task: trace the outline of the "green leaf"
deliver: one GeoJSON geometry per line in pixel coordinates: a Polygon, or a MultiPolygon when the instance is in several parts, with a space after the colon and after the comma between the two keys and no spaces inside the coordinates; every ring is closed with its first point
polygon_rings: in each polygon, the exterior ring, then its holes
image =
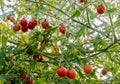
{"type": "Polygon", "coordinates": [[[120,26],[120,19],[119,19],[113,24],[117,27],[120,26]]]}
{"type": "Polygon", "coordinates": [[[117,8],[112,8],[108,10],[107,9],[107,13],[113,13],[117,11],[117,8]]]}
{"type": "Polygon", "coordinates": [[[98,14],[97,13],[93,13],[95,12],[93,11],[89,8],[88,7],[88,12],[90,15],[90,19],[95,19],[96,18],[98,14]]]}
{"type": "Polygon", "coordinates": [[[119,50],[119,45],[113,45],[111,49],[112,51],[116,51],[119,50]]]}
{"type": "Polygon", "coordinates": [[[101,39],[102,40],[100,36],[97,36],[95,40],[96,43],[100,43],[101,39]]]}
{"type": "Polygon", "coordinates": [[[103,45],[104,47],[108,45],[106,41],[103,39],[101,39],[101,43],[100,41],[101,45],[103,45]]]}
{"type": "Polygon", "coordinates": [[[80,16],[80,11],[78,10],[76,10],[71,17],[72,18],[74,18],[80,16]]]}
{"type": "Polygon", "coordinates": [[[95,19],[96,18],[98,14],[96,12],[95,14],[91,14],[90,17],[90,19],[95,19]]]}
{"type": "Polygon", "coordinates": [[[35,81],[35,84],[48,84],[45,82],[46,78],[40,78],[39,80],[35,81]]]}
{"type": "Polygon", "coordinates": [[[9,30],[8,32],[10,36],[14,35],[16,33],[12,30],[9,30]]]}
{"type": "Polygon", "coordinates": [[[2,38],[2,47],[5,48],[7,44],[8,38],[7,36],[3,35],[2,38]]]}
{"type": "Polygon", "coordinates": [[[70,9],[69,5],[66,9],[66,11],[69,11],[70,9]]]}
{"type": "Polygon", "coordinates": [[[30,66],[33,71],[36,67],[36,62],[32,62],[30,65],[30,66]]]}
{"type": "Polygon", "coordinates": [[[78,36],[80,37],[80,36],[85,34],[85,32],[86,28],[84,27],[82,27],[77,33],[78,36]]]}
{"type": "MultiPolygon", "coordinates": [[[[0,52],[0,62],[2,65],[3,67],[5,62],[4,56],[5,58],[5,53],[4,52],[0,52]]],[[[2,68],[0,65],[0,70],[2,68]]]]}

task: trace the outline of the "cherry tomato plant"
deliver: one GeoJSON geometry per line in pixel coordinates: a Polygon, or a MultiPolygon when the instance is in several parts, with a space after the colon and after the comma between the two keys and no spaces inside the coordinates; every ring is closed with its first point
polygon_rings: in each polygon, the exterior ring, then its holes
{"type": "Polygon", "coordinates": [[[120,82],[119,77],[120,79],[120,67],[119,69],[120,61],[119,63],[120,58],[119,54],[120,54],[120,11],[120,0],[0,0],[0,60],[0,84],[4,83],[5,84],[119,84],[120,82]]]}

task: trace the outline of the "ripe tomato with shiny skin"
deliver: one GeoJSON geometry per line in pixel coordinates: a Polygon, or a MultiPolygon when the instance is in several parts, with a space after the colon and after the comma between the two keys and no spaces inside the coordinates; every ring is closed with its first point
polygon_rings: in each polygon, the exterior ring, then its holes
{"type": "Polygon", "coordinates": [[[33,23],[33,22],[30,21],[28,24],[28,28],[31,30],[33,30],[35,27],[33,23]]]}
{"type": "Polygon", "coordinates": [[[107,69],[103,68],[105,69],[102,69],[101,73],[103,74],[101,75],[107,75],[107,71],[108,73],[107,69]]]}
{"type": "Polygon", "coordinates": [[[67,69],[65,67],[61,67],[57,69],[57,73],[59,77],[63,77],[67,76],[67,69]]]}
{"type": "Polygon", "coordinates": [[[50,26],[49,22],[46,20],[42,22],[42,26],[44,29],[48,29],[50,26]]]}
{"type": "Polygon", "coordinates": [[[22,26],[22,30],[23,32],[27,32],[28,30],[28,25],[26,26],[22,26]]]}
{"type": "Polygon", "coordinates": [[[22,18],[20,21],[20,25],[24,27],[27,26],[28,22],[26,18],[22,18]]]}
{"type": "Polygon", "coordinates": [[[104,5],[98,5],[97,9],[97,13],[100,14],[104,14],[106,10],[106,6],[104,5]]]}
{"type": "Polygon", "coordinates": [[[27,77],[28,77],[26,73],[23,73],[21,77],[23,78],[21,79],[27,79],[27,77]]]}
{"type": "Polygon", "coordinates": [[[61,33],[64,34],[66,33],[66,27],[63,25],[61,25],[60,30],[61,33]]]}
{"type": "Polygon", "coordinates": [[[69,70],[68,70],[67,74],[68,78],[73,79],[75,79],[77,77],[77,73],[75,69],[71,69],[69,70]]]}
{"type": "Polygon", "coordinates": [[[92,73],[93,70],[91,65],[87,65],[84,67],[84,71],[87,75],[88,74],[92,73]]]}
{"type": "Polygon", "coordinates": [[[35,18],[33,18],[31,22],[32,22],[34,26],[37,26],[38,24],[38,20],[35,18]]]}

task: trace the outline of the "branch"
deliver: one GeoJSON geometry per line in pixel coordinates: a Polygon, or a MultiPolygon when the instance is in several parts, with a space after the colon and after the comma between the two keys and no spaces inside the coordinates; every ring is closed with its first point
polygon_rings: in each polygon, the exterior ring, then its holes
{"type": "Polygon", "coordinates": [[[40,62],[36,60],[19,60],[23,62],[24,61],[29,62],[33,62],[44,63],[52,63],[54,62],[46,61],[42,61],[40,62]]]}
{"type": "Polygon", "coordinates": [[[92,55],[88,56],[84,58],[82,58],[80,59],[90,58],[98,55],[105,52],[118,42],[119,41],[116,41],[110,44],[110,45],[103,49],[99,50],[100,51],[92,55]]]}
{"type": "Polygon", "coordinates": [[[87,0],[86,1],[87,4],[84,6],[86,6],[86,10],[88,22],[88,23],[91,28],[90,20],[88,12],[88,4],[87,0]]]}
{"type": "Polygon", "coordinates": [[[90,29],[99,33],[103,33],[93,28],[88,25],[83,23],[71,18],[70,16],[60,9],[48,3],[44,2],[44,5],[50,6],[59,11],[68,17],[72,19],[71,20],[84,26],[85,26],[90,29]]]}
{"type": "MultiPolygon", "coordinates": [[[[70,18],[72,19],[71,20],[73,21],[87,27],[88,28],[99,33],[103,33],[102,32],[95,29],[86,24],[83,23],[71,18],[71,17],[72,16],[70,16],[67,14],[62,10],[48,3],[44,1],[43,0],[44,4],[43,2],[44,5],[52,7],[65,15],[70,18]]],[[[25,0],[27,1],[35,3],[40,3],[38,2],[29,0],[25,0]]]]}
{"type": "Polygon", "coordinates": [[[19,57],[16,61],[16,63],[14,63],[14,65],[7,71],[5,75],[8,75],[14,68],[15,67],[17,66],[20,61],[21,57],[26,54],[26,53],[30,46],[33,42],[33,40],[32,40],[29,45],[29,46],[26,47],[24,51],[23,53],[22,51],[22,55],[21,53],[19,57]]]}

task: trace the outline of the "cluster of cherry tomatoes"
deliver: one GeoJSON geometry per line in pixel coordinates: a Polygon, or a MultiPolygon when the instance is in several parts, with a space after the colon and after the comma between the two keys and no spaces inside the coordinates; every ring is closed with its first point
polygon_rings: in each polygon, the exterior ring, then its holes
{"type": "Polygon", "coordinates": [[[72,68],[73,69],[68,70],[64,67],[61,67],[57,69],[57,72],[58,76],[63,77],[67,76],[67,77],[71,79],[75,79],[77,75],[77,74],[76,70],[72,68]]]}
{"type": "MultiPolygon", "coordinates": [[[[57,73],[59,77],[65,77],[66,76],[71,79],[75,79],[77,76],[77,71],[76,70],[72,68],[69,70],[68,71],[65,67],[62,67],[58,68],[56,73],[57,73]]],[[[87,64],[84,68],[84,73],[87,74],[91,74],[93,71],[93,69],[91,65],[87,64]]],[[[107,71],[108,73],[107,69],[103,68],[105,69],[102,69],[101,74],[103,75],[107,75],[107,71]]]]}
{"type": "Polygon", "coordinates": [[[27,22],[29,21],[25,18],[23,18],[18,22],[20,23],[15,23],[15,21],[14,17],[12,16],[8,16],[7,19],[8,20],[16,24],[14,24],[13,28],[15,32],[16,31],[19,31],[21,28],[22,32],[27,32],[29,30],[27,29],[33,30],[35,27],[36,26],[38,25],[38,20],[35,18],[34,17],[31,21],[27,22]]]}
{"type": "MultiPolygon", "coordinates": [[[[38,21],[36,18],[33,18],[31,21],[27,22],[29,21],[25,18],[22,18],[19,23],[15,24],[14,25],[13,27],[14,31],[19,31],[21,28],[22,32],[28,32],[28,29],[32,30],[36,28],[34,27],[37,26],[39,22],[38,21]]],[[[42,28],[45,29],[49,29],[50,27],[50,23],[45,19],[41,24],[42,28]]],[[[62,26],[61,24],[60,29],[61,34],[65,34],[66,32],[66,28],[63,24],[62,26]]],[[[14,17],[13,16],[9,16],[7,19],[12,22],[14,22],[14,17]]]]}
{"type": "Polygon", "coordinates": [[[36,26],[38,25],[38,20],[35,18],[33,18],[28,24],[28,20],[26,18],[22,18],[19,23],[14,25],[14,27],[13,27],[15,31],[19,31],[20,29],[24,32],[27,32],[29,30],[27,29],[33,30],[35,27],[36,26]]]}

